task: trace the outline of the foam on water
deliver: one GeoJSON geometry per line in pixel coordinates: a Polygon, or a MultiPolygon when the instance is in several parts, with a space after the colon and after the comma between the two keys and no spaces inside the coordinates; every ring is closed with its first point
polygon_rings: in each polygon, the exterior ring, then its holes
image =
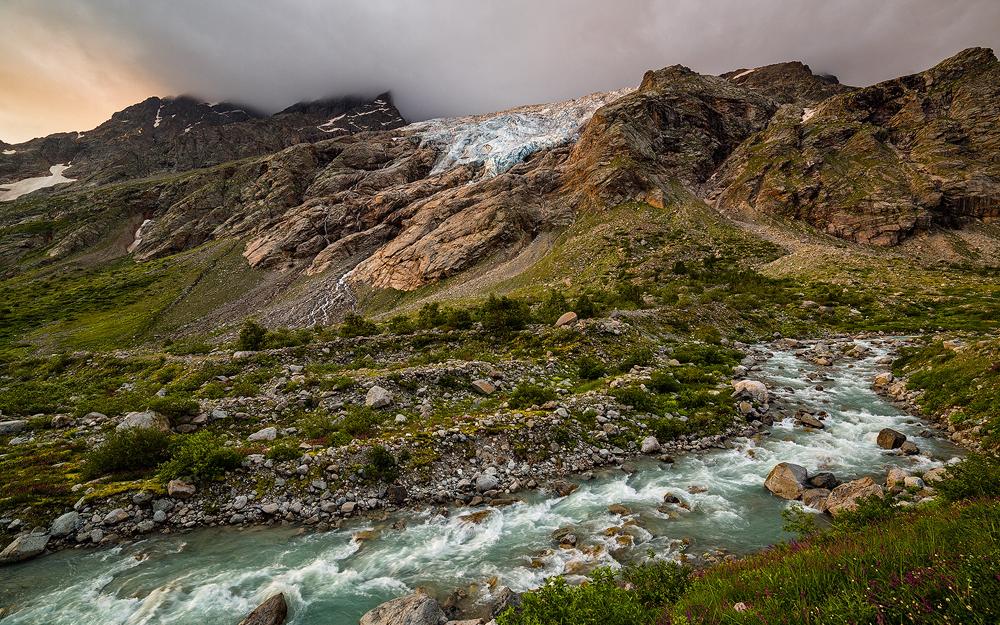
{"type": "Polygon", "coordinates": [[[383,522],[354,522],[335,532],[301,535],[292,529],[204,530],[180,536],[156,537],[127,547],[97,552],[64,552],[0,571],[0,606],[12,611],[2,625],[100,623],[123,625],[199,623],[233,623],[273,592],[284,592],[290,604],[293,624],[354,622],[369,608],[421,585],[445,591],[474,584],[487,591],[490,577],[519,591],[535,587],[553,574],[585,571],[597,565],[617,566],[623,552],[643,555],[649,547],[669,558],[678,555],[688,541],[692,554],[715,547],[746,553],[782,539],[780,512],[790,504],[767,493],[762,482],[775,462],[787,461],[803,465],[811,471],[830,470],[843,480],[870,474],[880,479],[892,464],[922,472],[959,452],[943,440],[920,438],[921,423],[878,398],[869,387],[885,350],[876,344],[869,357],[822,370],[789,352],[776,352],[766,361],[762,377],[784,402],[814,411],[826,410],[825,430],[813,431],[796,426],[790,418],[774,426],[770,437],[734,440],[733,447],[679,457],[673,466],[640,459],[638,472],[629,476],[615,469],[602,472],[568,496],[551,498],[532,492],[513,505],[494,509],[478,523],[462,518],[474,509],[455,509],[448,518],[425,511],[408,513],[404,529],[391,529],[395,517],[383,522]],[[928,456],[906,458],[887,455],[873,443],[878,430],[890,426],[914,438],[928,456]],[[552,532],[569,527],[578,537],[577,548],[560,548],[553,543],[552,532]],[[607,509],[612,503],[627,506],[633,526],[607,509]],[[661,506],[666,493],[672,493],[685,504],[661,506]],[[632,547],[625,547],[608,527],[631,537],[632,547]],[[364,541],[353,538],[358,530],[372,530],[377,536],[364,541]],[[823,390],[805,376],[819,373],[823,390]]]}

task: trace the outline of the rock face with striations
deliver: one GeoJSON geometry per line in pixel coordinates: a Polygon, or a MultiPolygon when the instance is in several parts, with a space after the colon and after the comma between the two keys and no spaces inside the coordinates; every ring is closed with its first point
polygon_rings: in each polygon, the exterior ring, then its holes
{"type": "Polygon", "coordinates": [[[803,220],[827,233],[861,243],[889,246],[936,226],[953,228],[971,220],[991,221],[1000,217],[1000,126],[995,122],[1000,112],[1000,63],[990,50],[973,47],[923,72],[836,95],[811,106],[788,105],[781,109],[762,132],[739,147],[709,182],[716,204],[723,212],[749,219],[772,217],[803,220]]]}
{"type": "Polygon", "coordinates": [[[422,593],[418,592],[381,604],[361,617],[359,625],[442,625],[448,620],[437,601],[422,593]]]}
{"type": "Polygon", "coordinates": [[[285,623],[287,616],[287,604],[283,593],[279,593],[270,597],[250,613],[244,620],[240,622],[240,625],[281,625],[285,623]]]}

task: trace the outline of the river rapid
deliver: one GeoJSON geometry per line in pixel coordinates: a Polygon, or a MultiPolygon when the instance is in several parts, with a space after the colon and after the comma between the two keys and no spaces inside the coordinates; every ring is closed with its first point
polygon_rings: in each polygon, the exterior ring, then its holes
{"type": "Polygon", "coordinates": [[[781,511],[791,504],[770,495],[763,487],[764,478],[776,462],[794,462],[814,472],[831,470],[841,481],[869,475],[880,481],[894,464],[919,473],[962,453],[945,439],[919,436],[928,426],[885,401],[872,390],[872,381],[890,345],[872,340],[868,357],[841,360],[832,367],[816,367],[791,351],[768,351],[750,375],[767,383],[783,409],[827,410],[824,430],[806,430],[789,419],[775,423],[769,436],[733,439],[729,448],[678,457],[673,465],[640,459],[635,474],[612,469],[596,474],[567,497],[524,492],[520,502],[500,508],[455,508],[448,517],[428,511],[401,513],[380,522],[360,519],[328,533],[305,533],[295,528],[211,529],[157,537],[114,549],[66,551],[0,570],[0,619],[2,625],[65,625],[85,623],[108,625],[177,624],[232,625],[273,592],[284,592],[290,604],[290,624],[353,623],[374,605],[421,587],[443,592],[472,586],[487,594],[491,583],[521,591],[536,587],[552,574],[580,574],[598,565],[615,565],[653,550],[661,557],[697,556],[717,549],[742,555],[786,538],[781,529],[781,511]],[[875,444],[876,433],[887,426],[903,432],[921,448],[920,456],[891,456],[875,444]],[[578,538],[576,548],[555,547],[552,533],[569,527],[578,538]],[[625,517],[607,510],[610,504],[622,504],[630,511],[625,517]],[[662,504],[666,493],[673,493],[683,504],[662,504]]]}

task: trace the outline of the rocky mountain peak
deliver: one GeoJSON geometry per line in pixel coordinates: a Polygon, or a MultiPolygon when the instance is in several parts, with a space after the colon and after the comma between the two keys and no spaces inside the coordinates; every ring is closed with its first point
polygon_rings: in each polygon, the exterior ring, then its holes
{"type": "Polygon", "coordinates": [[[795,104],[802,106],[816,103],[834,95],[854,89],[841,84],[835,76],[824,74],[815,74],[809,66],[800,61],[793,61],[773,64],[749,69],[740,69],[722,74],[723,77],[737,84],[754,90],[767,96],[781,104],[795,104]]]}

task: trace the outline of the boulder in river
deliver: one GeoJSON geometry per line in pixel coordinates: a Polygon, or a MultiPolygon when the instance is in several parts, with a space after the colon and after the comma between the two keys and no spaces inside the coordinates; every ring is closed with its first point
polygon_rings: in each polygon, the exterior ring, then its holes
{"type": "Polygon", "coordinates": [[[41,554],[45,549],[49,540],[49,535],[29,534],[24,534],[14,539],[3,551],[0,551],[0,564],[9,564],[29,559],[41,554]]]}
{"type": "Polygon", "coordinates": [[[363,615],[358,625],[442,625],[447,622],[447,618],[436,600],[421,592],[417,592],[382,604],[363,615]]]}
{"type": "Polygon", "coordinates": [[[239,625],[283,625],[287,617],[287,604],[283,593],[277,593],[266,600],[250,613],[239,625]]]}
{"type": "Polygon", "coordinates": [[[804,426],[816,429],[823,429],[824,425],[821,420],[814,415],[805,411],[799,410],[795,416],[795,421],[804,426]]]}
{"type": "Polygon", "coordinates": [[[856,510],[859,500],[874,496],[880,498],[884,498],[884,490],[868,476],[860,479],[845,483],[837,487],[830,493],[827,503],[827,510],[831,515],[836,516],[842,512],[856,510]]]}
{"type": "Polygon", "coordinates": [[[734,389],[732,396],[742,398],[750,398],[754,403],[761,404],[767,404],[769,397],[768,391],[764,383],[754,380],[735,380],[731,382],[734,389]]]}
{"type": "Polygon", "coordinates": [[[911,456],[916,455],[920,453],[920,449],[914,442],[907,440],[902,443],[899,447],[899,452],[905,455],[911,456]]]}
{"type": "Polygon", "coordinates": [[[811,488],[802,492],[802,502],[809,507],[822,512],[826,512],[828,498],[831,491],[825,488],[811,488]]]}
{"type": "Polygon", "coordinates": [[[798,499],[802,495],[808,476],[808,472],[803,466],[783,462],[776,465],[767,476],[764,485],[770,492],[779,497],[791,500],[798,499]]]}
{"type": "Polygon", "coordinates": [[[827,489],[831,490],[840,484],[839,482],[833,473],[829,472],[820,472],[808,478],[808,485],[817,488],[827,489]]]}
{"type": "Polygon", "coordinates": [[[878,433],[876,441],[879,447],[886,449],[898,449],[906,440],[906,436],[899,432],[890,428],[884,428],[878,433]]]}

